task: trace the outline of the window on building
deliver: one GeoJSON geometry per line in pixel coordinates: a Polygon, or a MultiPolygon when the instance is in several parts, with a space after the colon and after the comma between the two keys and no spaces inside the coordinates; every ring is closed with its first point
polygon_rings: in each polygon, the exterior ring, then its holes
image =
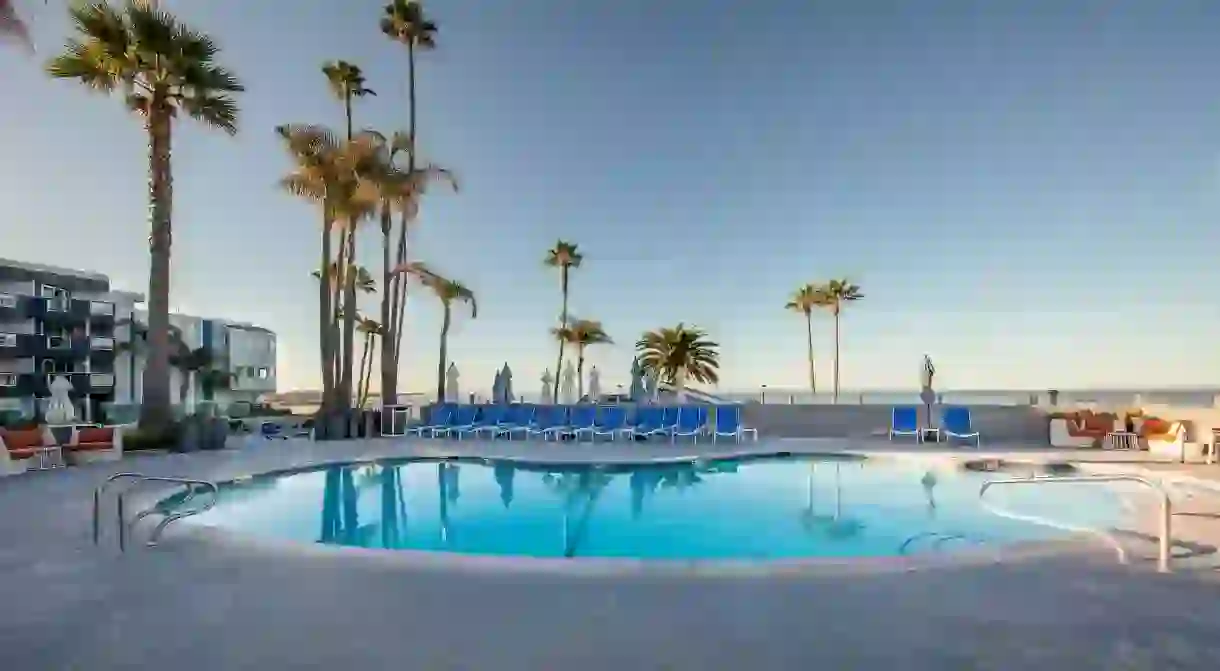
{"type": "Polygon", "coordinates": [[[51,285],[43,284],[40,289],[40,297],[45,298],[53,298],[62,296],[66,296],[66,291],[60,288],[51,285]]]}
{"type": "Polygon", "coordinates": [[[257,378],[263,380],[268,379],[269,375],[269,369],[265,367],[259,367],[257,373],[257,378]]]}

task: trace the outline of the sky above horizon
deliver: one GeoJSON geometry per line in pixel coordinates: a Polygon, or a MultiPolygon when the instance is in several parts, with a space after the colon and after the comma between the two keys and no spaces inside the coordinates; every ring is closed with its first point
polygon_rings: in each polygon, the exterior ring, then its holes
{"type": "MultiPolygon", "coordinates": [[[[508,361],[520,391],[530,391],[556,354],[547,330],[559,319],[559,276],[540,262],[558,237],[579,243],[586,263],[572,278],[572,314],[601,320],[618,344],[589,350],[607,388],[626,381],[633,343],[643,330],[684,322],[701,326],[722,346],[721,390],[806,386],[804,319],[782,310],[793,289],[806,282],[847,276],[867,297],[846,309],[841,326],[844,389],[916,388],[923,353],[932,355],[945,389],[1215,386],[1220,365],[1215,221],[1220,213],[1220,4],[1210,0],[1028,0],[1024,2],[767,1],[517,0],[512,3],[430,0],[426,10],[440,26],[438,50],[420,57],[420,143],[428,158],[460,174],[460,194],[434,189],[423,202],[412,253],[478,293],[479,319],[457,318],[449,348],[467,387],[489,386],[494,368],[508,361]]],[[[296,0],[290,13],[276,2],[164,0],[162,5],[219,40],[222,61],[246,83],[237,138],[179,123],[176,138],[172,305],[179,311],[254,322],[278,332],[280,390],[318,387],[316,292],[308,273],[318,265],[317,213],[275,187],[290,165],[272,130],[284,122],[342,123],[341,107],[330,97],[319,67],[337,58],[360,64],[377,96],[357,104],[357,124],[389,131],[406,127],[406,53],[376,29],[384,0],[296,0]]],[[[119,102],[43,76],[41,66],[68,37],[65,3],[17,0],[39,53],[0,47],[7,99],[0,109],[0,178],[5,205],[0,256],[109,273],[116,288],[147,291],[146,145],[140,125],[119,102]]],[[[401,392],[434,388],[440,306],[418,290],[409,302],[401,392]]],[[[833,347],[831,318],[814,323],[820,385],[829,390],[833,347]]],[[[379,237],[370,229],[358,256],[371,270],[380,268],[379,237]]]]}

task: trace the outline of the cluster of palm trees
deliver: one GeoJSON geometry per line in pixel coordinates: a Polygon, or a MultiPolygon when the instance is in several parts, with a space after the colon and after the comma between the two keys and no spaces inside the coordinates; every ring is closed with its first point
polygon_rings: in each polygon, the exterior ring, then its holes
{"type": "Polygon", "coordinates": [[[799,287],[786,305],[786,309],[803,315],[806,321],[807,357],[809,372],[809,383],[811,393],[817,394],[817,382],[813,343],[813,315],[816,311],[827,310],[833,315],[834,329],[833,397],[835,402],[839,400],[840,384],[840,317],[846,304],[865,298],[860,288],[846,279],[837,279],[821,284],[810,283],[799,287]]]}
{"type": "MultiPolygon", "coordinates": [[[[637,358],[644,371],[655,375],[660,381],[673,387],[680,399],[688,379],[705,384],[718,383],[719,344],[708,339],[706,332],[698,328],[680,323],[674,327],[662,328],[644,333],[635,344],[637,358]]],[[[584,369],[586,348],[595,345],[614,343],[600,321],[585,319],[572,319],[569,310],[571,271],[581,267],[584,257],[577,244],[559,239],[546,253],[544,264],[559,271],[562,300],[559,325],[551,329],[551,334],[559,344],[552,397],[557,399],[566,346],[575,347],[577,354],[578,399],[584,396],[584,369]]]]}
{"type": "Polygon", "coordinates": [[[283,189],[316,205],[321,215],[320,268],[315,274],[318,280],[319,342],[323,388],[322,412],[331,415],[349,410],[354,400],[359,408],[367,402],[374,368],[374,345],[379,346],[380,394],[388,403],[397,397],[398,374],[408,281],[416,281],[434,292],[444,309],[440,349],[438,393],[444,394],[444,372],[453,301],[469,302],[476,313],[474,293],[459,282],[443,276],[422,262],[409,259],[409,231],[418,216],[420,199],[430,184],[439,180],[457,188],[450,171],[422,160],[417,151],[416,61],[418,53],[435,48],[438,25],[426,16],[420,2],[397,0],[386,6],[378,27],[386,37],[404,47],[407,55],[407,129],[387,134],[369,129],[356,131],[355,103],[374,96],[359,66],[342,60],[327,63],[321,68],[334,97],[342,104],[344,128],[341,134],[317,124],[287,124],[276,128],[293,162],[293,168],[280,182],[283,189]],[[355,263],[360,231],[369,220],[377,222],[382,254],[379,320],[361,315],[358,297],[378,291],[372,274],[355,263]],[[358,370],[356,340],[363,339],[358,370]]]}

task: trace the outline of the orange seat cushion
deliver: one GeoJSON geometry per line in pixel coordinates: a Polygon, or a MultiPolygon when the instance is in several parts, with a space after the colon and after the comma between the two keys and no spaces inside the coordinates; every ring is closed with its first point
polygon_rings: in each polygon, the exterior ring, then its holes
{"type": "Polygon", "coordinates": [[[109,442],[90,442],[88,443],[81,443],[71,446],[71,451],[89,451],[106,450],[114,448],[113,443],[109,442]]]}
{"type": "Polygon", "coordinates": [[[76,442],[80,444],[99,443],[113,443],[113,433],[114,429],[111,427],[106,427],[100,428],[95,427],[79,429],[76,442]]]}
{"type": "Polygon", "coordinates": [[[44,447],[44,432],[40,429],[30,429],[28,430],[6,430],[0,433],[0,438],[11,452],[15,452],[29,448],[44,447]]]}
{"type": "Polygon", "coordinates": [[[34,457],[38,454],[39,450],[29,447],[25,448],[9,449],[10,458],[15,459],[26,459],[34,457]]]}
{"type": "Polygon", "coordinates": [[[1144,437],[1165,435],[1169,433],[1171,428],[1171,423],[1165,420],[1158,418],[1149,418],[1144,420],[1140,432],[1144,437]]]}

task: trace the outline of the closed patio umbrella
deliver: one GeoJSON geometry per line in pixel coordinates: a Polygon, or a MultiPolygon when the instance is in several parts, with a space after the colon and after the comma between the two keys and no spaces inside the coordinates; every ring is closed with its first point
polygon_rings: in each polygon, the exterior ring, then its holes
{"type": "Polygon", "coordinates": [[[503,403],[503,379],[501,370],[496,370],[492,386],[491,395],[491,402],[494,404],[498,404],[503,403]]]}
{"type": "Polygon", "coordinates": [[[506,404],[514,403],[515,399],[512,383],[512,372],[508,364],[505,363],[501,372],[502,387],[501,390],[503,398],[502,402],[506,404]]]}
{"type": "Polygon", "coordinates": [[[601,393],[600,386],[600,372],[596,366],[594,366],[589,370],[588,388],[588,394],[590,401],[595,403],[598,402],[601,393]]]}
{"type": "Polygon", "coordinates": [[[638,358],[633,358],[630,374],[630,380],[629,395],[632,401],[638,402],[644,400],[645,393],[642,367],[638,358]]]}

